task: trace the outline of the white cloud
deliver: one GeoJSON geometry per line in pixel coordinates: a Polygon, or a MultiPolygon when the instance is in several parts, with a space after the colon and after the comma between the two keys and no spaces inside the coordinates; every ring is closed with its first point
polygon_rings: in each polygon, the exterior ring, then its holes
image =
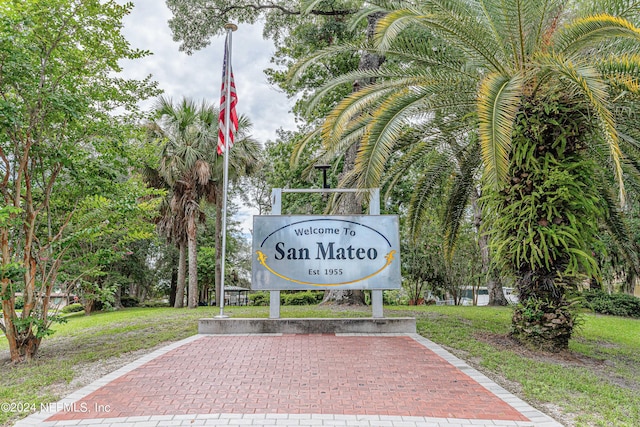
{"type": "MultiPolygon", "coordinates": [[[[173,41],[168,24],[171,14],[163,1],[155,0],[134,0],[135,7],[130,15],[125,18],[123,33],[133,47],[150,51],[154,54],[140,60],[123,62],[123,73],[129,78],[143,78],[151,73],[164,91],[164,95],[177,100],[186,97],[196,100],[204,99],[218,106],[220,94],[222,63],[224,51],[224,36],[213,39],[210,46],[191,55],[179,51],[179,43],[173,41]]],[[[269,60],[274,50],[272,42],[261,37],[262,29],[257,25],[242,25],[232,34],[232,63],[238,96],[238,113],[247,115],[254,124],[253,136],[261,142],[276,138],[276,130],[281,127],[287,129],[295,129],[294,117],[290,112],[293,102],[275,88],[269,85],[263,70],[270,66],[269,60]]],[[[152,100],[142,106],[146,108],[152,106],[152,100]]]]}
{"type": "MultiPolygon", "coordinates": [[[[168,24],[171,14],[163,0],[134,0],[135,7],[130,15],[125,18],[123,32],[132,47],[151,51],[153,55],[139,60],[122,63],[125,77],[142,79],[150,74],[164,92],[164,96],[177,100],[186,97],[196,100],[204,99],[217,106],[219,102],[224,50],[224,36],[213,39],[209,47],[189,55],[179,51],[179,43],[173,41],[168,24]]],[[[276,130],[280,128],[295,129],[294,115],[289,112],[294,102],[269,84],[262,70],[270,66],[269,60],[274,50],[272,41],[262,39],[262,29],[257,25],[242,25],[232,35],[232,63],[238,96],[237,113],[247,115],[253,123],[253,136],[262,143],[276,138],[276,130]]],[[[241,221],[241,227],[246,232],[252,228],[252,217],[254,210],[246,208],[238,212],[237,219],[241,221]]],[[[151,108],[153,100],[144,103],[142,108],[151,108]]]]}

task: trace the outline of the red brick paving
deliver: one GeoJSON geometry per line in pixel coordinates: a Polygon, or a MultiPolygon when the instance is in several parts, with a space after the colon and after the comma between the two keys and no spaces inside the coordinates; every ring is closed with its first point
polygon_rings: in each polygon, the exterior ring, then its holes
{"type": "Polygon", "coordinates": [[[223,413],[249,414],[256,413],[382,415],[527,421],[521,414],[466,375],[410,337],[396,336],[285,335],[281,336],[205,336],[169,352],[124,375],[80,400],[77,406],[88,410],[59,412],[46,421],[77,419],[162,415],[223,413]]]}

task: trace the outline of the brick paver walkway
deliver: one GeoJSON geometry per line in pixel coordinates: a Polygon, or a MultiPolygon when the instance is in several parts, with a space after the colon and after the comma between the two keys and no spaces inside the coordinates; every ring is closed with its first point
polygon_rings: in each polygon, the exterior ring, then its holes
{"type": "Polygon", "coordinates": [[[561,426],[556,422],[532,408],[434,344],[417,335],[294,335],[196,336],[157,352],[50,407],[20,422],[15,426],[61,426],[76,425],[127,426],[133,427],[183,425],[252,425],[275,426],[285,425],[402,426],[455,426],[460,425],[561,426]]]}

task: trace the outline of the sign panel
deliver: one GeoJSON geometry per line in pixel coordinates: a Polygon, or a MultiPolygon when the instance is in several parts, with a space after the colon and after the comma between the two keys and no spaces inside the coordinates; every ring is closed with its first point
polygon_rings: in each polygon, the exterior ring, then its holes
{"type": "Polygon", "coordinates": [[[371,216],[307,216],[254,216],[253,237],[252,290],[352,289],[397,289],[401,286],[399,233],[398,217],[393,215],[371,216]]]}

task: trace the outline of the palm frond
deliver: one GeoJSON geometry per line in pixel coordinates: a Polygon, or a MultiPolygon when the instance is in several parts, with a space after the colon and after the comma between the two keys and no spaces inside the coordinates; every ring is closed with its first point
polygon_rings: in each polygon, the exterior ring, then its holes
{"type": "Polygon", "coordinates": [[[600,14],[575,20],[570,24],[562,28],[552,39],[552,45],[556,52],[560,52],[569,56],[585,48],[592,48],[605,41],[623,38],[628,38],[633,40],[640,41],[640,30],[630,22],[623,18],[604,14],[600,14]]]}
{"type": "Polygon", "coordinates": [[[511,144],[511,135],[516,114],[519,108],[523,82],[522,76],[518,74],[511,78],[500,74],[491,74],[484,79],[481,85],[478,98],[478,117],[479,135],[484,165],[485,177],[490,184],[495,185],[502,182],[506,179],[509,163],[509,156],[511,144]]]}
{"type": "Polygon", "coordinates": [[[323,147],[325,151],[320,160],[326,163],[344,154],[352,145],[360,143],[365,135],[367,126],[370,121],[370,116],[364,114],[352,120],[344,130],[341,138],[337,140],[325,140],[323,147]]]}
{"type": "Polygon", "coordinates": [[[640,95],[640,54],[630,54],[626,55],[616,55],[597,62],[596,66],[600,74],[605,78],[609,79],[612,85],[618,88],[619,90],[628,92],[634,95],[640,95]]]}
{"type": "Polygon", "coordinates": [[[422,160],[428,157],[429,154],[437,149],[441,142],[439,138],[440,134],[439,129],[431,135],[423,135],[422,140],[419,141],[412,144],[408,151],[402,154],[386,172],[381,183],[384,186],[390,186],[391,183],[398,180],[398,178],[407,175],[409,171],[422,160]]]}
{"type": "Polygon", "coordinates": [[[382,5],[383,2],[373,2],[374,4],[370,4],[360,8],[354,13],[350,16],[349,21],[350,21],[349,28],[350,31],[353,31],[357,29],[359,25],[366,21],[370,15],[378,13],[388,13],[390,9],[387,8],[382,5]]]}
{"type": "Polygon", "coordinates": [[[428,212],[427,208],[434,193],[440,186],[444,178],[449,175],[453,167],[452,163],[449,161],[449,157],[443,154],[434,152],[432,156],[429,160],[429,165],[416,183],[415,188],[409,207],[407,218],[410,234],[415,238],[417,238],[422,225],[425,220],[425,216],[428,212]]]}
{"type": "Polygon", "coordinates": [[[640,1],[636,0],[593,0],[581,2],[581,6],[578,12],[583,16],[590,16],[605,13],[613,15],[613,16],[622,17],[631,21],[637,20],[640,15],[640,1]]]}
{"type": "Polygon", "coordinates": [[[486,29],[486,22],[480,20],[468,1],[425,1],[424,5],[431,13],[420,15],[417,20],[419,24],[437,33],[445,34],[447,39],[465,52],[471,57],[476,58],[494,71],[506,73],[505,66],[510,65],[499,55],[503,50],[500,41],[488,36],[486,29]]]}
{"type": "Polygon", "coordinates": [[[369,96],[375,97],[383,95],[387,92],[398,90],[400,88],[415,85],[424,80],[425,76],[408,74],[406,70],[392,69],[386,68],[371,70],[357,70],[340,76],[334,79],[319,89],[310,100],[307,106],[307,111],[312,111],[323,98],[339,87],[346,84],[352,85],[357,81],[370,81],[383,82],[386,84],[370,85],[362,88],[358,91],[351,94],[352,102],[358,98],[369,96]]]}
{"type": "Polygon", "coordinates": [[[400,74],[406,76],[410,75],[427,77],[429,73],[434,73],[438,70],[464,75],[473,80],[478,78],[473,72],[466,73],[464,59],[457,53],[451,49],[446,49],[446,43],[427,34],[418,34],[412,33],[408,35],[399,35],[393,40],[391,45],[386,48],[384,53],[389,62],[402,64],[402,67],[391,68],[387,65],[383,70],[399,70],[400,74]]]}
{"type": "Polygon", "coordinates": [[[289,70],[287,77],[290,81],[295,83],[309,68],[314,66],[319,62],[326,58],[332,58],[338,55],[346,53],[351,53],[356,54],[361,51],[364,47],[358,44],[347,43],[330,46],[319,50],[299,61],[294,64],[289,70]]]}
{"type": "Polygon", "coordinates": [[[630,237],[632,234],[625,219],[624,213],[619,208],[609,190],[610,187],[601,181],[599,184],[600,188],[599,190],[605,202],[607,210],[607,214],[605,218],[605,225],[623,254],[624,257],[632,268],[636,276],[640,275],[640,260],[638,257],[638,247],[634,241],[630,237]]]}
{"type": "Polygon", "coordinates": [[[467,151],[465,152],[454,179],[452,186],[447,195],[446,208],[443,219],[445,242],[444,240],[445,253],[450,258],[452,257],[459,230],[464,218],[465,210],[469,203],[470,197],[475,188],[475,179],[478,169],[481,164],[481,157],[478,143],[472,143],[467,151]]]}
{"type": "MultiPolygon", "coordinates": [[[[347,193],[340,192],[342,193],[333,193],[329,200],[325,211],[328,213],[334,214],[339,212],[343,213],[340,207],[345,197],[348,197],[347,193]]],[[[343,174],[338,184],[338,188],[356,188],[357,175],[353,169],[343,174]]]]}
{"type": "Polygon", "coordinates": [[[478,10],[478,14],[486,22],[486,26],[490,31],[494,39],[499,42],[501,56],[505,58],[507,57],[507,47],[511,45],[511,50],[515,51],[514,41],[509,36],[511,32],[508,29],[508,23],[504,15],[501,10],[505,5],[505,3],[501,1],[491,0],[478,0],[477,4],[478,10]]]}
{"type": "MultiPolygon", "coordinates": [[[[392,94],[395,88],[382,87],[379,85],[369,85],[343,99],[327,117],[323,126],[322,135],[326,146],[330,146],[342,137],[352,121],[357,120],[363,120],[362,115],[367,113],[372,105],[376,105],[380,99],[392,94]]],[[[364,120],[368,119],[365,116],[364,120]]]]}
{"type": "Polygon", "coordinates": [[[374,44],[380,51],[383,55],[391,47],[394,41],[404,30],[413,25],[420,25],[421,14],[419,11],[408,9],[391,10],[378,21],[374,38],[374,44]]]}
{"type": "Polygon", "coordinates": [[[297,166],[300,162],[301,158],[304,154],[309,144],[314,140],[320,137],[322,129],[321,127],[318,127],[313,130],[309,132],[302,138],[297,142],[293,148],[290,159],[290,164],[293,166],[297,166]]]}
{"type": "Polygon", "coordinates": [[[358,186],[362,188],[378,187],[386,164],[396,143],[407,130],[405,118],[407,115],[411,116],[411,104],[421,98],[421,94],[409,91],[414,95],[406,96],[406,90],[394,94],[382,102],[373,113],[371,121],[372,125],[368,127],[365,136],[360,145],[355,167],[359,175],[358,186]]]}

